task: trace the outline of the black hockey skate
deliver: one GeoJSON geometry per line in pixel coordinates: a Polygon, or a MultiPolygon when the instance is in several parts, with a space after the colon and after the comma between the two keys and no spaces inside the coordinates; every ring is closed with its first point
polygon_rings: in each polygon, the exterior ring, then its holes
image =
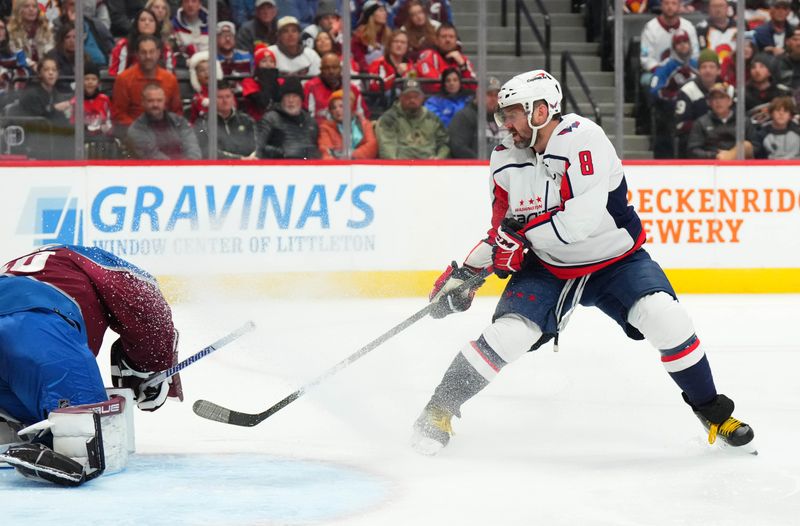
{"type": "Polygon", "coordinates": [[[691,404],[684,393],[683,398],[692,408],[695,414],[701,422],[708,433],[708,444],[714,444],[719,437],[726,446],[738,448],[750,454],[757,455],[757,451],[753,446],[754,431],[749,425],[731,416],[734,408],[734,402],[725,395],[718,395],[709,403],[699,407],[691,404]]]}
{"type": "Polygon", "coordinates": [[[414,424],[414,432],[412,438],[411,444],[414,449],[420,453],[427,455],[434,455],[447,445],[453,433],[451,421],[453,414],[448,411],[428,403],[414,424]]]}

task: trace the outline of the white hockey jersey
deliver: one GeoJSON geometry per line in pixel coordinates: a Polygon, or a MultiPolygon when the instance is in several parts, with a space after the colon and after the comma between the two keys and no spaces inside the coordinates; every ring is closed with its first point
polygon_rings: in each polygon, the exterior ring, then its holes
{"type": "Polygon", "coordinates": [[[675,26],[665,26],[661,17],[654,17],[643,28],[641,35],[640,52],[641,50],[640,61],[641,67],[644,72],[651,72],[660,64],[669,58],[672,48],[672,35],[678,29],[683,29],[688,33],[692,51],[692,57],[696,58],[700,51],[696,30],[690,21],[681,17],[675,26]]]}
{"type": "Polygon", "coordinates": [[[524,230],[535,254],[554,275],[563,279],[575,278],[598,270],[634,252],[645,242],[645,234],[638,216],[627,200],[627,188],[621,162],[605,133],[596,123],[575,114],[567,114],[553,131],[544,154],[535,154],[531,148],[517,149],[509,137],[493,151],[490,162],[492,210],[491,228],[487,237],[471,251],[464,263],[474,268],[488,268],[492,262],[491,254],[497,230],[505,218],[514,218],[525,225],[524,230]]]}

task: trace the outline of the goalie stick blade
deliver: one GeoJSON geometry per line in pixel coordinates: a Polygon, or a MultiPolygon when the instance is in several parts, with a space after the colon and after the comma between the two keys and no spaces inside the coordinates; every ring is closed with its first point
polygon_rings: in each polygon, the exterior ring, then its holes
{"type": "Polygon", "coordinates": [[[248,427],[252,427],[258,424],[263,420],[260,415],[244,413],[233,411],[206,400],[197,400],[193,405],[193,410],[196,415],[206,419],[233,425],[248,427]]]}

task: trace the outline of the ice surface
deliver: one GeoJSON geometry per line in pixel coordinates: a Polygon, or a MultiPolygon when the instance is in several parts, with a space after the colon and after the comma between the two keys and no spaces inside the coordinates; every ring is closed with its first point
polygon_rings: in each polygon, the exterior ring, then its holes
{"type": "MultiPolygon", "coordinates": [[[[242,411],[260,412],[425,305],[422,299],[314,301],[205,301],[174,306],[176,323],[181,331],[181,358],[186,357],[252,318],[258,330],[186,369],[183,374],[186,402],[168,404],[156,413],[136,413],[138,451],[125,473],[101,478],[77,489],[54,488],[25,480],[9,469],[0,470],[0,524],[224,524],[425,525],[800,525],[800,381],[800,345],[796,338],[800,300],[798,295],[730,296],[683,296],[711,362],[718,388],[736,401],[736,416],[754,425],[760,456],[734,455],[706,445],[703,430],[660,365],[658,354],[645,343],[627,340],[617,326],[596,310],[579,308],[560,340],[560,353],[553,353],[549,344],[506,368],[496,381],[463,408],[463,419],[453,421],[456,435],[439,457],[418,456],[408,446],[410,427],[460,345],[479,334],[491,316],[494,299],[479,297],[470,311],[441,320],[425,319],[359,360],[336,376],[254,428],[239,428],[196,418],[190,403],[201,397],[242,411]]],[[[107,378],[107,353],[98,359],[107,378]]]]}

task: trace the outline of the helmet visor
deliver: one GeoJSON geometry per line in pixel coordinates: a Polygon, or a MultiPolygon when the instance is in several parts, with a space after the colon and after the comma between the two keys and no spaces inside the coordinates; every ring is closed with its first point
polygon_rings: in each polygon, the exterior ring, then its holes
{"type": "Polygon", "coordinates": [[[521,105],[516,105],[503,108],[498,108],[494,113],[494,119],[498,126],[505,127],[507,123],[518,123],[527,118],[527,114],[523,109],[521,105]]]}

